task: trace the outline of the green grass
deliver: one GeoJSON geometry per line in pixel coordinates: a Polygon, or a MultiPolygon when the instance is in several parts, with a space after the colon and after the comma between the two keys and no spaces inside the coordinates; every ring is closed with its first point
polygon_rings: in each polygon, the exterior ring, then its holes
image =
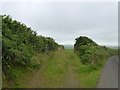
{"type": "Polygon", "coordinates": [[[37,69],[27,70],[29,69],[25,70],[25,71],[19,68],[18,69],[16,68],[15,67],[14,72],[20,76],[13,81],[5,81],[3,84],[4,87],[8,87],[21,88],[21,87],[26,88],[33,88],[31,87],[37,88],[41,87],[42,88],[46,88],[44,87],[51,88],[56,88],[65,87],[66,82],[65,82],[68,77],[70,70],[69,72],[69,68],[71,69],[73,74],[79,79],[79,82],[78,82],[80,86],[78,87],[85,88],[95,88],[97,85],[98,79],[99,81],[100,74],[104,64],[105,64],[106,60],[101,60],[103,61],[98,63],[100,64],[92,65],[84,65],[80,62],[80,58],[75,54],[73,49],[65,49],[67,50],[62,50],[49,53],[48,55],[46,54],[42,54],[34,56],[33,59],[35,59],[35,63],[34,61],[33,65],[39,65],[37,69]],[[27,73],[25,73],[21,72],[23,71],[27,73]],[[8,83],[11,82],[13,83],[8,83]]]}
{"type": "Polygon", "coordinates": [[[84,65],[80,62],[80,58],[72,51],[74,50],[66,50],[66,51],[70,57],[70,58],[74,59],[70,61],[71,65],[73,68],[73,69],[79,78],[81,88],[95,88],[97,85],[98,80],[99,80],[102,69],[104,64],[105,64],[106,60],[102,60],[104,61],[100,64],[94,65],[84,65]]]}
{"type": "Polygon", "coordinates": [[[84,65],[82,65],[75,69],[76,71],[76,72],[80,78],[81,88],[95,88],[97,85],[98,80],[99,80],[102,69],[103,66],[100,67],[98,66],[84,65]]]}
{"type": "Polygon", "coordinates": [[[8,81],[4,80],[3,87],[9,87],[20,88],[22,87],[27,88],[31,88],[32,86],[33,85],[28,85],[32,83],[27,83],[32,79],[36,79],[37,81],[41,83],[41,85],[37,87],[60,87],[61,84],[62,86],[62,82],[64,79],[65,74],[66,70],[66,57],[67,57],[64,51],[57,51],[55,52],[50,52],[49,55],[45,54],[47,55],[42,54],[34,56],[33,59],[35,59],[35,61],[31,63],[34,65],[38,65],[36,64],[41,65],[37,68],[39,69],[30,69],[30,68],[26,70],[26,74],[24,71],[23,73],[24,68],[23,70],[18,68],[14,68],[14,73],[19,74],[17,75],[21,77],[19,78],[20,77],[15,78],[13,82],[12,81],[9,81],[12,82],[13,83],[9,83],[10,82],[8,81]],[[39,80],[39,78],[42,78],[42,81],[40,81],[39,80]],[[41,63],[41,64],[39,63],[40,61],[41,63]],[[33,77],[38,77],[36,78],[33,77]]]}
{"type": "Polygon", "coordinates": [[[49,61],[49,62],[44,70],[43,74],[46,80],[45,84],[41,86],[46,87],[44,86],[51,87],[60,87],[61,84],[64,79],[65,71],[66,67],[65,69],[65,64],[66,54],[65,56],[64,51],[62,52],[58,51],[57,53],[56,51],[54,57],[50,60],[49,61]],[[61,56],[63,57],[60,57],[61,56]]]}

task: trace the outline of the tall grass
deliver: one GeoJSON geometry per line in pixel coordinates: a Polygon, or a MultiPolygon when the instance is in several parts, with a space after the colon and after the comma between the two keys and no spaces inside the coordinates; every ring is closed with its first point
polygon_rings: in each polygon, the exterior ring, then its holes
{"type": "Polygon", "coordinates": [[[98,61],[97,63],[92,65],[93,64],[87,65],[85,65],[81,63],[81,58],[78,58],[80,57],[76,54],[74,52],[72,49],[66,50],[66,54],[67,52],[68,54],[69,55],[71,60],[70,61],[69,63],[71,63],[71,66],[75,72],[73,73],[76,73],[78,75],[80,83],[80,87],[83,88],[94,88],[96,87],[98,82],[103,68],[106,62],[110,56],[115,55],[117,54],[117,50],[111,49],[108,48],[106,52],[104,49],[104,52],[101,48],[100,52],[97,53],[101,53],[101,54],[97,61],[98,61]]]}
{"type": "MultiPolygon", "coordinates": [[[[14,67],[13,72],[16,77],[15,80],[8,81],[4,80],[3,83],[3,87],[11,87],[22,88],[20,87],[29,88],[36,87],[47,88],[45,87],[52,88],[56,88],[65,87],[65,81],[68,76],[66,76],[70,69],[71,69],[72,73],[76,75],[76,76],[79,80],[79,82],[78,82],[80,86],[78,87],[85,88],[95,88],[100,77],[101,72],[105,63],[106,63],[107,59],[110,56],[104,56],[97,61],[100,61],[96,64],[92,65],[85,65],[81,63],[81,59],[76,53],[75,54],[73,49],[68,49],[64,50],[61,50],[52,52],[52,50],[48,55],[47,53],[41,54],[36,54],[32,59],[31,64],[35,67],[29,68],[25,68],[27,69],[21,68],[15,68],[14,67]],[[33,81],[37,82],[36,86],[34,85],[36,84],[31,81],[33,81]]],[[[110,52],[112,52],[111,50],[110,48],[110,52]]],[[[112,53],[111,55],[113,55],[112,53]]]]}

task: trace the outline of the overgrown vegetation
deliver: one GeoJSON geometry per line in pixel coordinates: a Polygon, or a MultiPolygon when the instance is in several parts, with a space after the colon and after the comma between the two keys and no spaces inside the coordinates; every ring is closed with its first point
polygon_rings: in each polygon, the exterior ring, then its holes
{"type": "Polygon", "coordinates": [[[81,62],[84,64],[97,64],[104,61],[101,60],[107,59],[108,56],[112,55],[117,53],[117,50],[115,50],[108,48],[104,46],[101,46],[99,45],[89,38],[85,36],[80,36],[80,37],[75,39],[76,41],[75,45],[74,46],[74,50],[78,55],[81,59],[81,62]]]}
{"type": "Polygon", "coordinates": [[[53,38],[49,37],[38,36],[37,33],[30,28],[28,27],[24,24],[19,22],[19,21],[14,20],[9,16],[4,15],[0,16],[2,17],[2,63],[3,73],[5,77],[11,79],[16,77],[16,75],[13,68],[20,67],[26,68],[30,67],[34,67],[40,64],[39,63],[35,64],[34,64],[30,62],[33,62],[37,59],[33,56],[39,53],[48,53],[50,51],[54,51],[58,49],[58,47],[62,47],[55,42],[53,38]]]}
{"type": "Polygon", "coordinates": [[[76,38],[76,42],[74,46],[74,51],[73,49],[69,49],[65,50],[63,46],[56,43],[54,39],[50,37],[38,36],[36,32],[31,29],[24,24],[12,19],[10,16],[3,15],[1,16],[2,20],[2,26],[0,23],[0,30],[2,27],[2,35],[0,39],[2,42],[2,57],[3,81],[3,86],[6,87],[15,87],[19,88],[24,87],[26,88],[31,87],[45,87],[71,87],[72,85],[73,84],[69,82],[73,82],[76,81],[74,77],[77,77],[77,81],[78,87],[88,88],[95,87],[99,78],[101,70],[107,59],[110,56],[117,54],[117,50],[115,49],[111,49],[104,46],[99,45],[89,38],[84,36],[79,36],[81,37],[76,38]],[[42,68],[37,68],[40,66],[42,68]]]}
{"type": "Polygon", "coordinates": [[[101,46],[99,45],[89,38],[85,36],[81,36],[75,39],[76,41],[75,45],[74,46],[74,52],[78,55],[79,59],[80,60],[82,64],[76,68],[76,72],[80,74],[78,75],[82,78],[80,79],[81,83],[81,87],[92,88],[92,87],[96,87],[98,81],[100,77],[100,74],[103,68],[103,67],[108,59],[108,57],[113,56],[111,55],[116,55],[118,54],[118,50],[117,49],[113,49],[103,46],[101,46]]]}

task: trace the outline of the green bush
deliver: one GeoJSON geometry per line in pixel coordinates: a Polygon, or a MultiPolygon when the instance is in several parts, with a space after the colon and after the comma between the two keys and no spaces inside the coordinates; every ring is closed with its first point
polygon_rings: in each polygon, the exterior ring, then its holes
{"type": "Polygon", "coordinates": [[[1,15],[2,19],[2,60],[3,70],[3,74],[4,74],[9,77],[10,76],[14,74],[15,75],[13,70],[10,69],[16,67],[23,67],[23,68],[27,67],[31,67],[31,61],[32,59],[34,63],[36,61],[35,57],[34,60],[32,57],[37,54],[41,53],[45,53],[51,51],[57,50],[60,45],[59,45],[50,37],[48,37],[38,36],[36,32],[34,31],[29,27],[28,27],[24,24],[18,21],[14,20],[9,16],[5,15],[1,15]]]}
{"type": "Polygon", "coordinates": [[[104,59],[109,56],[109,52],[107,51],[108,49],[104,46],[100,46],[93,41],[89,38],[84,36],[80,36],[80,37],[76,39],[76,42],[74,46],[74,51],[78,54],[81,59],[80,59],[83,64],[96,64],[102,62],[101,60],[105,60],[104,59]]]}

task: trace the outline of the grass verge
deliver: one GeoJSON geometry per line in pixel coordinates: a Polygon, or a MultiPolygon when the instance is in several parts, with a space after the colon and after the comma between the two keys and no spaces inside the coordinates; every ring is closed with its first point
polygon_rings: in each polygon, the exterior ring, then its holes
{"type": "MultiPolygon", "coordinates": [[[[73,75],[70,76],[74,76],[78,78],[77,82],[79,86],[77,87],[84,88],[95,88],[97,85],[98,81],[100,77],[101,72],[105,63],[106,63],[107,59],[107,57],[101,58],[101,60],[99,60],[99,63],[94,65],[83,65],[80,60],[80,59],[77,54],[75,54],[73,49],[65,49],[67,50],[63,50],[52,52],[51,52],[48,54],[39,54],[35,56],[32,58],[34,62],[32,62],[32,66],[35,66],[32,68],[18,68],[18,67],[13,69],[13,73],[17,76],[14,80],[7,81],[9,80],[3,80],[3,87],[22,88],[62,88],[66,87],[66,83],[70,82],[69,81],[69,73],[73,75]],[[67,82],[65,82],[66,80],[67,78],[67,82]]],[[[77,78],[72,78],[75,79],[77,78]]]]}

